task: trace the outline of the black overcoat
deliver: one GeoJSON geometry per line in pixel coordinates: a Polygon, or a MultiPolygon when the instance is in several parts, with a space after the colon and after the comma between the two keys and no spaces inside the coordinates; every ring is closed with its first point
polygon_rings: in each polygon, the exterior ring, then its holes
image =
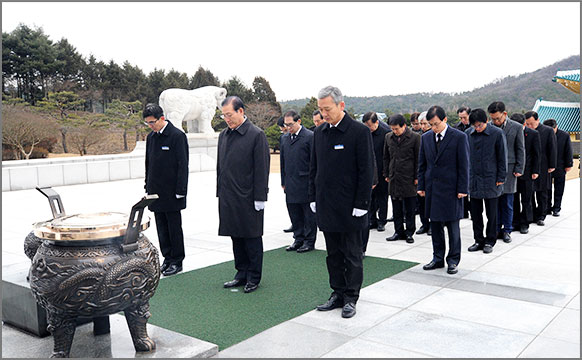
{"type": "Polygon", "coordinates": [[[349,232],[360,231],[368,226],[368,216],[354,217],[352,213],[354,208],[365,210],[369,208],[373,181],[374,163],[372,140],[370,130],[363,124],[354,120],[346,113],[336,127],[330,127],[330,123],[324,123],[315,129],[310,168],[309,186],[309,198],[310,202],[316,201],[316,213],[317,225],[322,231],[331,232],[349,232]]]}
{"type": "Polygon", "coordinates": [[[470,155],[470,184],[469,191],[471,198],[483,199],[498,198],[503,192],[503,185],[495,185],[499,182],[501,183],[505,182],[508,167],[507,162],[507,144],[504,131],[496,127],[492,123],[488,123],[486,128],[480,133],[472,127],[466,130],[469,139],[470,155]]]}
{"type": "MultiPolygon", "coordinates": [[[[378,183],[382,184],[386,182],[383,175],[383,159],[384,147],[386,135],[392,131],[383,121],[379,120],[378,119],[379,125],[375,131],[371,132],[373,144],[376,163],[376,171],[378,179],[378,183]]],[[[385,186],[387,187],[387,183],[385,186]]]]}
{"type": "Polygon", "coordinates": [[[385,137],[383,159],[383,172],[384,178],[389,178],[389,194],[394,198],[416,197],[417,187],[415,180],[419,179],[417,178],[418,164],[418,157],[420,148],[421,136],[407,127],[403,134],[400,137],[400,143],[394,132],[388,133],[385,137]]]}
{"type": "Polygon", "coordinates": [[[573,167],[573,153],[571,143],[570,135],[566,132],[562,130],[558,129],[556,133],[557,145],[557,160],[556,167],[554,172],[556,176],[564,176],[566,173],[565,168],[573,167]]]}
{"type": "Polygon", "coordinates": [[[463,199],[458,198],[458,193],[468,194],[469,186],[469,148],[467,135],[460,131],[449,126],[437,152],[435,137],[435,133],[431,130],[424,133],[421,138],[421,145],[419,153],[418,170],[418,191],[425,191],[425,211],[426,217],[433,221],[443,222],[460,220],[463,216],[463,199]]]}
{"type": "Polygon", "coordinates": [[[540,172],[538,177],[534,182],[534,191],[543,191],[549,188],[551,181],[551,174],[547,172],[549,168],[556,168],[557,162],[557,143],[555,134],[552,127],[544,125],[540,122],[538,126],[535,130],[540,134],[541,150],[540,172]]]}
{"type": "Polygon", "coordinates": [[[145,173],[145,189],[148,194],[157,194],[160,198],[148,206],[149,210],[153,212],[161,212],[178,211],[186,208],[186,200],[189,170],[188,171],[189,155],[189,148],[187,138],[184,132],[174,127],[172,123],[168,121],[166,126],[161,135],[151,131],[146,138],[145,173]],[[177,199],[175,195],[184,195],[183,198],[177,199]]]}
{"type": "Polygon", "coordinates": [[[270,156],[268,144],[264,132],[253,124],[247,119],[235,130],[225,129],[220,133],[218,141],[217,168],[217,195],[219,202],[219,235],[246,238],[252,238],[262,236],[263,228],[264,210],[256,211],[254,205],[254,201],[267,201],[270,156]]]}
{"type": "Polygon", "coordinates": [[[302,126],[301,129],[293,141],[290,134],[286,140],[281,143],[280,158],[281,184],[285,187],[286,203],[308,203],[309,175],[309,168],[313,138],[313,132],[302,126]]]}
{"type": "Polygon", "coordinates": [[[524,173],[520,179],[525,180],[532,180],[531,177],[532,174],[539,174],[540,170],[540,163],[541,159],[540,157],[541,145],[539,133],[535,130],[531,129],[525,126],[523,130],[524,134],[524,139],[526,158],[524,173]]]}

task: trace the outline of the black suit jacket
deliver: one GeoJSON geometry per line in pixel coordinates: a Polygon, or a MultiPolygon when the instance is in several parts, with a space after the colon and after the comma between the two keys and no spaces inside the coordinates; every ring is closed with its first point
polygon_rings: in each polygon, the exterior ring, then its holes
{"type": "Polygon", "coordinates": [[[295,139],[291,140],[292,135],[290,133],[288,139],[282,143],[280,154],[281,183],[285,188],[286,199],[287,203],[308,203],[309,175],[309,170],[311,151],[313,140],[313,132],[303,126],[295,139]]]}
{"type": "Polygon", "coordinates": [[[346,113],[337,127],[330,127],[329,123],[323,124],[315,129],[311,158],[309,184],[309,198],[310,202],[316,201],[316,217],[318,226],[322,231],[331,232],[350,232],[359,231],[368,226],[368,216],[355,217],[351,215],[354,208],[365,210],[369,208],[373,181],[374,163],[372,140],[370,130],[360,122],[354,120],[346,113]]]}
{"type": "Polygon", "coordinates": [[[524,133],[526,160],[524,171],[523,175],[517,179],[520,180],[532,180],[531,175],[534,174],[539,174],[540,170],[540,165],[541,159],[540,155],[541,149],[541,145],[539,133],[535,130],[531,129],[527,127],[524,127],[524,133]]]}
{"type": "Polygon", "coordinates": [[[161,134],[150,132],[146,139],[145,174],[145,189],[148,194],[157,194],[160,198],[148,207],[153,212],[161,212],[178,211],[186,207],[186,201],[188,178],[188,174],[189,150],[187,138],[184,132],[176,128],[168,120],[167,125],[161,134]],[[179,199],[176,198],[176,194],[185,196],[179,199]]]}
{"type": "Polygon", "coordinates": [[[565,173],[565,168],[573,167],[573,156],[570,136],[568,133],[562,130],[558,129],[556,134],[557,144],[557,161],[555,173],[556,176],[564,176],[566,172],[565,173]]]}
{"type": "Polygon", "coordinates": [[[535,129],[540,134],[541,150],[540,175],[534,182],[534,187],[535,191],[541,191],[545,190],[549,187],[551,180],[551,174],[547,172],[549,168],[556,168],[557,162],[557,146],[556,135],[551,127],[544,125],[540,122],[539,126],[535,129]]]}

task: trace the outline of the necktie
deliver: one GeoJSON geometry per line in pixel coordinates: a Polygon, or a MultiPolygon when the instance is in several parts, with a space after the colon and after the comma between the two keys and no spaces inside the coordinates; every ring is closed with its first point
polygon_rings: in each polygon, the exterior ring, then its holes
{"type": "Polygon", "coordinates": [[[292,134],[291,136],[291,140],[294,141],[296,139],[297,135],[296,134],[292,134]]]}
{"type": "Polygon", "coordinates": [[[441,133],[437,134],[437,142],[436,140],[437,151],[438,151],[440,144],[440,143],[442,139],[442,135],[440,134],[441,133]]]}

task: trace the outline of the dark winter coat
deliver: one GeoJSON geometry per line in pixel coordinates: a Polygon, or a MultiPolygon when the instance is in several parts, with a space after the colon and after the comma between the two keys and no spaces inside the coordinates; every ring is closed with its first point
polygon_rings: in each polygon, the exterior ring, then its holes
{"type": "Polygon", "coordinates": [[[539,133],[535,130],[531,129],[527,127],[524,127],[524,139],[526,156],[526,160],[524,172],[521,178],[523,180],[532,180],[531,177],[532,174],[539,174],[540,170],[541,154],[541,145],[539,133]]]}
{"type": "Polygon", "coordinates": [[[373,144],[376,163],[376,173],[378,178],[378,182],[385,182],[383,172],[383,159],[384,147],[386,135],[392,131],[389,127],[383,125],[383,121],[379,120],[379,125],[377,129],[373,132],[371,132],[373,144]]]}
{"type": "Polygon", "coordinates": [[[417,187],[415,180],[419,179],[417,178],[418,164],[418,157],[420,148],[421,136],[408,127],[400,137],[400,142],[394,132],[387,134],[385,140],[383,159],[383,174],[384,178],[389,178],[389,194],[394,198],[416,197],[417,187]]]}
{"type": "Polygon", "coordinates": [[[360,122],[355,121],[346,113],[337,127],[330,127],[330,123],[324,123],[315,129],[310,168],[309,187],[309,198],[310,202],[316,201],[316,213],[317,225],[322,231],[331,232],[347,232],[360,231],[368,226],[368,216],[354,217],[352,213],[354,208],[367,210],[370,204],[374,167],[373,148],[370,130],[360,122]]]}
{"type": "Polygon", "coordinates": [[[225,129],[220,133],[218,141],[217,168],[217,195],[219,202],[219,235],[246,238],[262,237],[263,231],[264,210],[255,211],[254,201],[267,201],[270,156],[268,144],[264,131],[252,124],[248,118],[235,130],[225,129]]]}
{"type": "Polygon", "coordinates": [[[303,126],[293,141],[290,134],[281,145],[280,158],[281,185],[285,187],[286,203],[308,203],[309,177],[309,168],[313,138],[313,132],[303,126]]]}
{"type": "Polygon", "coordinates": [[[506,118],[505,126],[501,129],[504,131],[505,135],[507,150],[507,160],[508,164],[506,178],[503,187],[503,193],[508,194],[514,194],[517,190],[517,178],[513,173],[518,173],[523,174],[525,161],[525,155],[524,138],[521,124],[508,118],[506,118]]]}
{"type": "Polygon", "coordinates": [[[186,200],[189,170],[188,171],[189,155],[189,148],[187,138],[184,132],[174,127],[172,123],[168,121],[166,126],[160,134],[154,132],[150,132],[146,139],[145,172],[145,189],[148,194],[157,194],[160,198],[148,206],[149,210],[153,212],[163,212],[178,211],[186,208],[186,200]],[[175,195],[185,195],[179,199],[175,195]]]}
{"type": "Polygon", "coordinates": [[[472,127],[465,131],[469,138],[470,156],[470,194],[471,198],[486,199],[499,197],[503,192],[503,184],[496,185],[497,182],[504,183],[507,173],[507,146],[504,132],[489,122],[486,128],[480,134],[472,127]]]}
{"type": "Polygon", "coordinates": [[[431,129],[421,136],[421,145],[419,153],[418,170],[418,191],[425,191],[425,205],[426,217],[433,221],[443,222],[460,220],[463,216],[463,199],[458,197],[458,193],[469,194],[469,148],[467,135],[449,126],[444,136],[437,152],[435,134],[431,129]]]}
{"type": "Polygon", "coordinates": [[[564,176],[566,173],[565,168],[573,167],[573,155],[570,136],[568,133],[562,130],[558,129],[556,133],[557,145],[557,160],[556,167],[554,173],[555,176],[564,176]]]}
{"type": "Polygon", "coordinates": [[[540,172],[538,177],[534,182],[534,191],[543,191],[549,188],[551,181],[551,174],[547,172],[549,168],[556,168],[557,164],[557,142],[555,134],[552,127],[544,125],[540,122],[538,126],[535,130],[540,134],[541,150],[540,172]]]}

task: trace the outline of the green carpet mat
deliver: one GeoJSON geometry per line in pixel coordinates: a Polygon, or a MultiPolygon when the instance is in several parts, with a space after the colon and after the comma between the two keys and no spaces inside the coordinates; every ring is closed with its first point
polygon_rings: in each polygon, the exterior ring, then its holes
{"type": "MultiPolygon", "coordinates": [[[[318,305],[325,302],[331,293],[326,265],[326,252],[317,250],[306,253],[286,252],[284,248],[264,252],[263,267],[263,276],[259,288],[253,293],[245,294],[241,288],[223,289],[223,283],[232,279],[235,273],[234,261],[227,262],[175,275],[161,280],[154,296],[150,301],[152,315],[149,323],[216,344],[222,350],[276,325],[312,310],[318,305]]],[[[417,264],[415,263],[367,256],[364,260],[364,276],[363,287],[394,275],[417,264]]]]}

